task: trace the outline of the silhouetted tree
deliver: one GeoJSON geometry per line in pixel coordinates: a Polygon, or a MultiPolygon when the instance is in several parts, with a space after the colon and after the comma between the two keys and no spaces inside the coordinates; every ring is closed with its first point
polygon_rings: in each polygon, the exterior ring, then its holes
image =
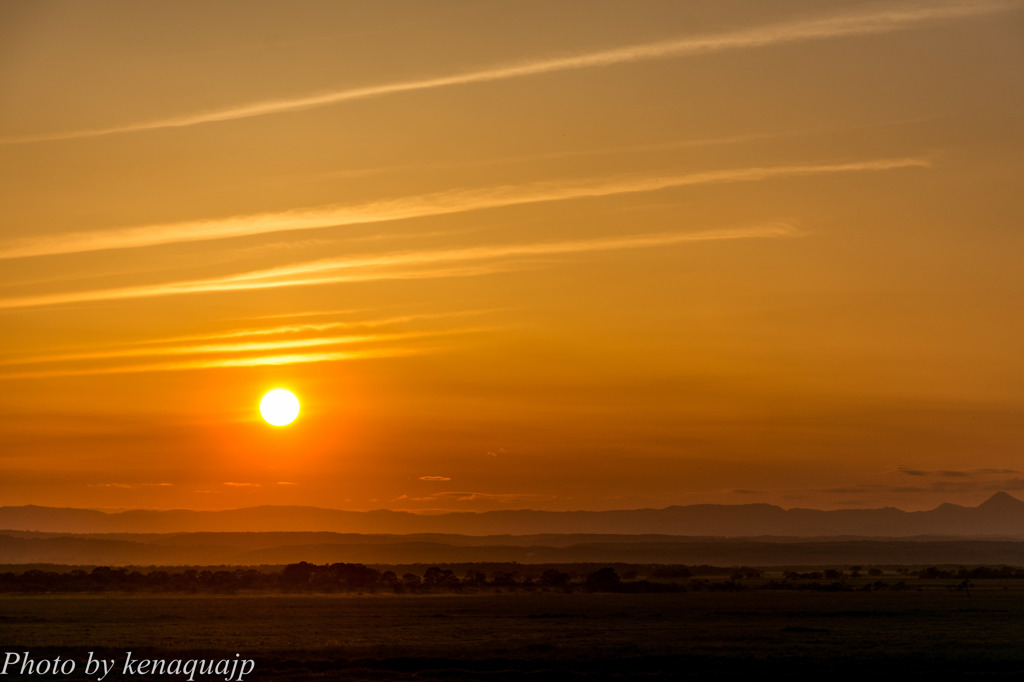
{"type": "Polygon", "coordinates": [[[351,564],[337,563],[329,567],[330,572],[335,578],[340,586],[347,589],[365,589],[370,588],[377,584],[380,577],[380,572],[375,569],[370,568],[360,564],[351,564]]]}
{"type": "Polygon", "coordinates": [[[540,584],[545,587],[564,588],[568,586],[570,576],[566,573],[553,569],[549,569],[544,571],[539,580],[540,584]]]}
{"type": "Polygon", "coordinates": [[[462,581],[463,585],[474,587],[481,587],[486,586],[487,582],[485,574],[478,570],[470,569],[466,573],[462,581]]]}
{"type": "Polygon", "coordinates": [[[289,588],[302,588],[308,585],[316,567],[306,562],[299,562],[301,563],[287,565],[282,572],[281,579],[282,586],[289,588]]]}
{"type": "Polygon", "coordinates": [[[389,570],[381,574],[378,582],[383,586],[390,589],[394,589],[398,587],[401,587],[402,583],[394,572],[389,570]]]}
{"type": "Polygon", "coordinates": [[[517,587],[519,584],[516,578],[516,572],[498,572],[492,577],[491,584],[496,587],[517,587]]]}
{"type": "Polygon", "coordinates": [[[447,588],[459,586],[460,581],[450,569],[442,569],[435,566],[427,569],[423,577],[423,585],[426,587],[445,587],[447,588]]]}
{"type": "Polygon", "coordinates": [[[621,579],[612,567],[605,567],[587,576],[585,583],[587,589],[593,591],[615,591],[621,584],[621,579]]]}

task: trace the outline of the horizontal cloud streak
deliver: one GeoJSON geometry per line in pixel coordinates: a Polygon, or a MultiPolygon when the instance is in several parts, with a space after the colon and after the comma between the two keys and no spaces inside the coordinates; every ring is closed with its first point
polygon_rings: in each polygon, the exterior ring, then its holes
{"type": "Polygon", "coordinates": [[[384,334],[302,338],[271,341],[196,345],[162,346],[139,348],[125,348],[102,351],[45,355],[1,361],[1,365],[17,365],[98,360],[185,355],[245,354],[326,346],[388,342],[454,334],[461,334],[482,331],[478,328],[466,329],[436,330],[384,334]]]}
{"type": "MultiPolygon", "coordinates": [[[[144,340],[120,345],[125,351],[142,355],[154,352],[152,345],[178,343],[192,341],[210,341],[293,334],[311,332],[319,332],[337,329],[372,328],[418,321],[482,315],[495,312],[501,309],[481,309],[435,313],[422,313],[380,318],[285,325],[272,327],[254,328],[144,340]],[[141,346],[150,348],[137,348],[141,346]]],[[[0,361],[0,365],[15,362],[28,362],[32,360],[0,361]]],[[[45,356],[50,362],[56,355],[45,356]]]]}
{"type": "Polygon", "coordinates": [[[493,493],[466,491],[447,491],[430,494],[429,496],[409,498],[415,501],[430,501],[449,500],[459,502],[483,500],[504,501],[541,500],[549,500],[554,499],[556,495],[528,493],[493,493]]]}
{"type": "Polygon", "coordinates": [[[133,489],[151,487],[172,487],[174,484],[165,482],[157,483],[139,483],[135,484],[121,483],[91,483],[87,484],[88,487],[105,488],[110,488],[133,489]]]}
{"type": "Polygon", "coordinates": [[[875,10],[772,24],[736,31],[653,42],[559,58],[536,60],[437,77],[346,89],[293,98],[270,100],[216,110],[113,127],[34,136],[0,138],[0,143],[22,143],[93,137],[123,133],[182,127],[304,110],[346,102],[424,90],[498,81],[568,71],[735,50],[760,48],[775,45],[850,36],[879,34],[908,29],[926,23],[995,13],[1019,7],[1021,3],[1014,0],[983,0],[967,2],[915,3],[875,10]]]}
{"type": "Polygon", "coordinates": [[[509,269],[507,265],[486,263],[463,269],[450,266],[468,262],[541,257],[648,248],[704,241],[789,237],[798,234],[793,227],[784,223],[739,228],[673,233],[661,233],[597,239],[497,245],[415,252],[387,253],[373,256],[327,259],[249,272],[230,276],[115,289],[70,292],[0,299],[0,309],[7,309],[53,305],[145,298],[186,294],[227,292],[336,283],[476,275],[509,269]]]}
{"type": "Polygon", "coordinates": [[[332,351],[237,358],[198,359],[175,362],[164,362],[110,367],[76,368],[17,372],[0,374],[0,380],[32,379],[56,377],[120,374],[232,368],[343,361],[366,359],[415,356],[429,351],[425,348],[398,347],[394,348],[364,349],[349,351],[332,351]]]}
{"type": "Polygon", "coordinates": [[[154,246],[175,243],[223,239],[271,233],[393,221],[528,204],[644,192],[686,186],[769,180],[775,178],[853,172],[866,172],[930,166],[928,160],[920,158],[899,158],[828,164],[805,164],[734,169],[652,177],[591,178],[573,181],[534,183],[459,190],[387,200],[351,206],[330,206],[212,220],[194,221],[13,240],[0,245],[0,259],[5,259],[154,246]]]}

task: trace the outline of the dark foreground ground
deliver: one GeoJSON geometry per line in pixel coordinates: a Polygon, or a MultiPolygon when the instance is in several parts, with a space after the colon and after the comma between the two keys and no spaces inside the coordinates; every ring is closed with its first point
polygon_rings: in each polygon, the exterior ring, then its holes
{"type": "MultiPolygon", "coordinates": [[[[80,674],[89,653],[122,661],[126,653],[156,659],[233,658],[236,653],[256,661],[256,668],[245,680],[569,680],[728,679],[740,674],[780,673],[784,679],[822,679],[826,676],[883,675],[888,679],[1020,679],[1024,673],[1024,588],[995,586],[966,593],[953,590],[870,592],[695,592],[641,595],[557,592],[448,595],[272,595],[258,596],[82,595],[6,595],[0,602],[0,654],[28,651],[33,659],[71,658],[78,662],[78,671],[70,676],[20,676],[13,666],[1,680],[90,679],[80,674]]],[[[104,680],[183,680],[187,677],[125,675],[117,668],[104,680]]]]}

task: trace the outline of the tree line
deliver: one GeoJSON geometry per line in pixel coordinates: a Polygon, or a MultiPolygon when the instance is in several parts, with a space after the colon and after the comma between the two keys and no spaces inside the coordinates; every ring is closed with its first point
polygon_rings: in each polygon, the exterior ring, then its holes
{"type": "Polygon", "coordinates": [[[243,591],[270,591],[300,593],[367,592],[423,593],[494,589],[501,590],[624,591],[635,592],[676,590],[678,585],[641,580],[624,582],[613,567],[605,567],[582,575],[550,568],[537,575],[521,575],[515,570],[500,570],[487,574],[478,569],[469,569],[460,576],[447,567],[431,566],[421,573],[381,570],[356,563],[338,563],[323,565],[301,562],[270,571],[245,568],[162,570],[145,571],[103,566],[90,570],[52,571],[32,569],[19,573],[0,573],[0,593],[43,593],[133,592],[232,593],[243,591]]]}
{"type": "MultiPolygon", "coordinates": [[[[855,566],[846,571],[835,569],[801,572],[790,570],[782,572],[782,579],[767,579],[760,569],[745,567],[684,566],[680,565],[642,566],[646,578],[640,579],[638,569],[623,565],[596,568],[592,565],[546,567],[516,564],[463,566],[458,572],[446,566],[389,570],[353,563],[314,564],[302,562],[278,568],[225,567],[216,569],[187,568],[142,570],[107,566],[59,571],[37,569],[0,573],[0,593],[87,593],[94,592],[205,593],[272,592],[295,593],[375,592],[418,593],[493,591],[573,591],[640,593],[696,591],[783,590],[898,590],[911,588],[904,579],[894,583],[881,579],[882,571],[855,566]]],[[[997,566],[946,568],[933,566],[916,570],[900,568],[895,571],[902,578],[960,580],[964,591],[977,579],[1024,579],[1024,568],[997,566]]]]}

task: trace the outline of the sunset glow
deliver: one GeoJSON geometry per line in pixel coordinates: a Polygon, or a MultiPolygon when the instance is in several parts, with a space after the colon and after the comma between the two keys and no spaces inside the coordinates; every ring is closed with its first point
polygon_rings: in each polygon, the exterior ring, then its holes
{"type": "Polygon", "coordinates": [[[997,491],[1024,491],[1024,267],[1024,78],[1024,0],[861,1],[621,0],[367,2],[232,0],[214,3],[14,0],[0,12],[0,505],[217,510],[264,505],[311,505],[352,511],[618,510],[697,504],[771,503],[785,507],[928,509],[945,502],[976,506],[997,491]]]}

